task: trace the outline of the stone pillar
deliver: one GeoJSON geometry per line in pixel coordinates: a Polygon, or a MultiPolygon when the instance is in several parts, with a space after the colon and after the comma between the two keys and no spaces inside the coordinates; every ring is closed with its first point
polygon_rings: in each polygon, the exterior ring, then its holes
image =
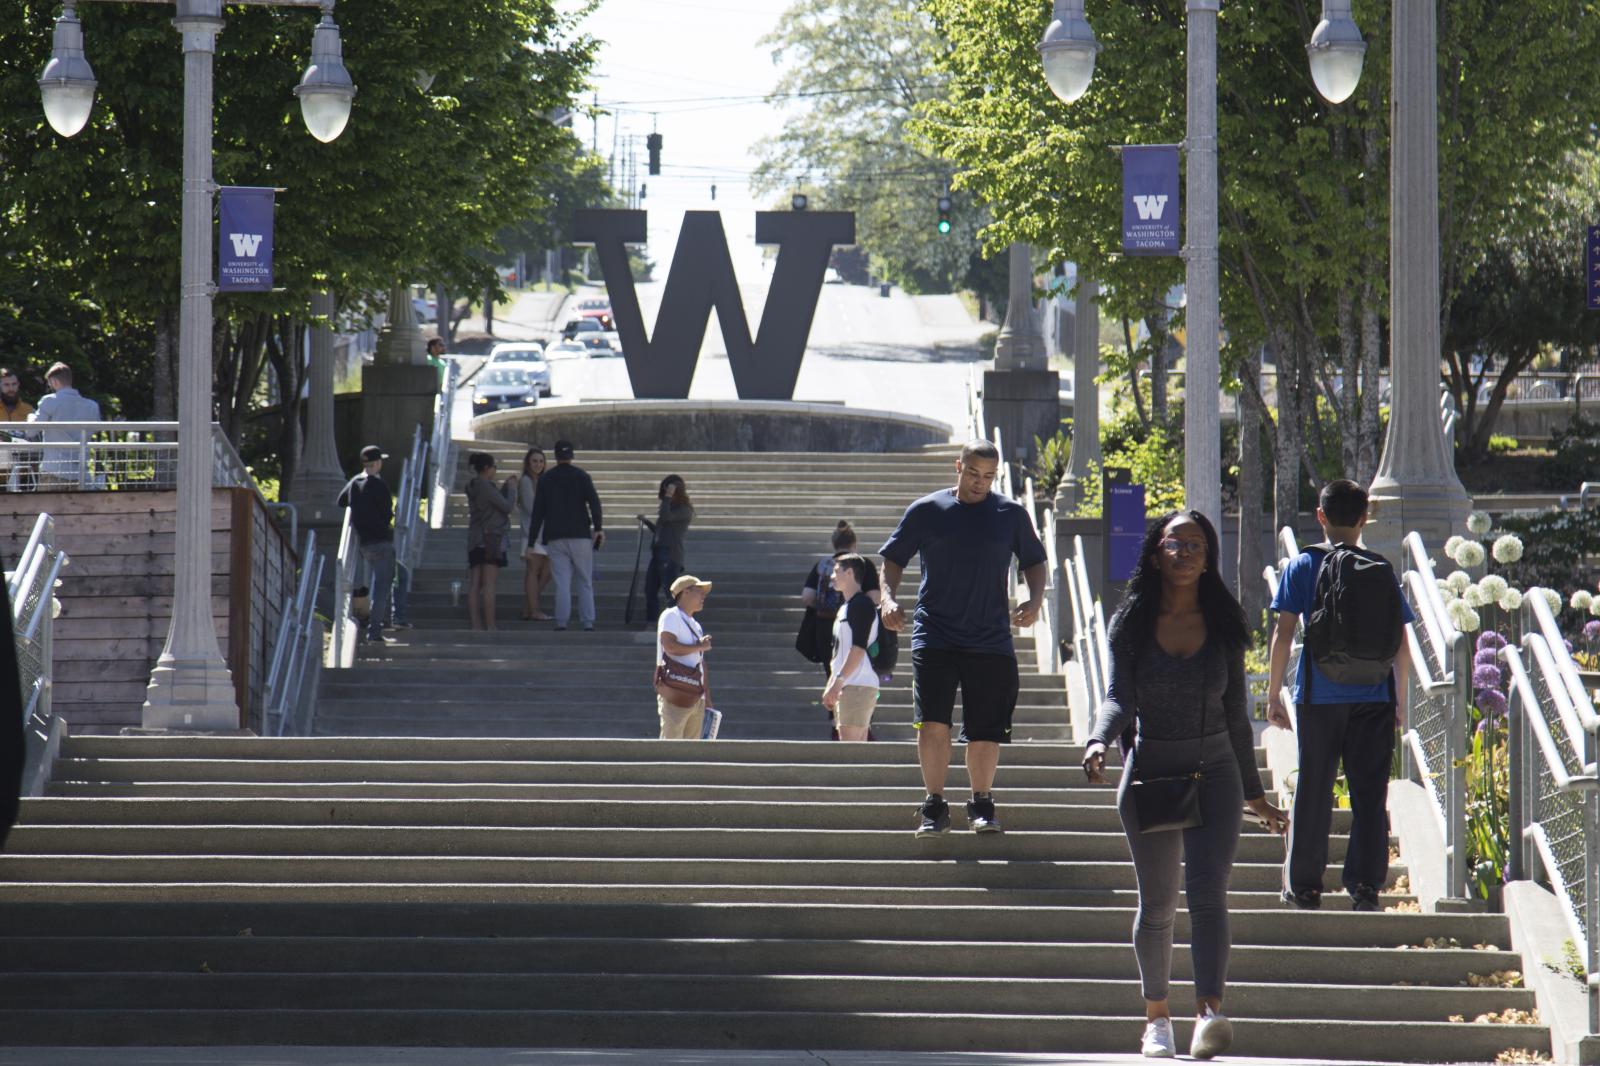
{"type": "Polygon", "coordinates": [[[1449,536],[1460,532],[1471,502],[1455,471],[1453,455],[1446,448],[1438,411],[1438,382],[1440,376],[1436,0],[1411,0],[1393,7],[1391,194],[1391,411],[1382,456],[1370,491],[1371,515],[1365,541],[1399,566],[1403,536],[1417,530],[1431,550],[1438,551],[1449,536]]]}
{"type": "Polygon", "coordinates": [[[323,292],[312,296],[311,311],[317,322],[311,327],[309,372],[307,380],[306,427],[303,450],[288,499],[298,507],[300,522],[314,525],[336,523],[339,518],[335,500],[345,480],[343,469],[335,444],[333,341],[332,319],[336,311],[336,303],[331,293],[323,292]]]}
{"type": "Polygon", "coordinates": [[[212,608],[212,490],[214,455],[212,438],[213,208],[212,167],[213,63],[217,37],[222,27],[222,0],[194,0],[180,5],[173,24],[182,36],[184,57],[183,181],[178,421],[179,431],[172,615],[168,637],[151,675],[141,722],[146,729],[233,730],[240,728],[240,711],[231,673],[222,655],[212,608]]]}
{"type": "Polygon", "coordinates": [[[1099,342],[1098,287],[1094,280],[1085,276],[1080,270],[1077,283],[1075,323],[1073,380],[1074,386],[1072,445],[1068,471],[1057,489],[1053,509],[1058,516],[1072,514],[1084,499],[1085,483],[1092,477],[1097,477],[1101,459],[1099,435],[1099,404],[1096,377],[1099,370],[1098,346],[1099,342]]]}
{"type": "Polygon", "coordinates": [[[398,488],[401,464],[409,452],[415,428],[420,425],[425,441],[431,434],[434,401],[439,389],[438,371],[426,361],[424,341],[412,311],[409,290],[405,284],[397,284],[391,294],[388,321],[380,332],[373,364],[364,370],[362,389],[362,441],[380,446],[391,457],[381,472],[392,489],[398,488]]]}
{"type": "Polygon", "coordinates": [[[1185,505],[1204,514],[1215,524],[1221,525],[1221,448],[1219,338],[1220,323],[1218,249],[1216,84],[1217,80],[1217,25],[1220,0],[1187,0],[1188,61],[1187,66],[1186,310],[1184,455],[1185,505]]]}
{"type": "Polygon", "coordinates": [[[1050,370],[1034,308],[1030,249],[1026,243],[1012,243],[1009,254],[1010,281],[1007,315],[997,340],[994,370],[984,372],[983,411],[985,432],[997,427],[1001,430],[1005,461],[1019,464],[1016,470],[1025,471],[1034,457],[1033,437],[1050,438],[1060,425],[1059,374],[1050,370]]]}

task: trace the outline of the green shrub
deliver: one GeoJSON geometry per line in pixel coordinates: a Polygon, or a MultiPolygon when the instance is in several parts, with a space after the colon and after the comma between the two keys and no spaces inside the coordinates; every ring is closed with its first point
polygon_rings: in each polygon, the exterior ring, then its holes
{"type": "Polygon", "coordinates": [[[1540,464],[1537,475],[1540,485],[1547,488],[1576,490],[1583,481],[1592,479],[1600,467],[1600,422],[1575,414],[1566,427],[1555,432],[1552,439],[1555,455],[1540,464]]]}
{"type": "Polygon", "coordinates": [[[1516,451],[1520,447],[1519,442],[1516,438],[1500,434],[1491,434],[1488,444],[1488,450],[1490,454],[1505,454],[1516,451]]]}
{"type": "MultiPolygon", "coordinates": [[[[1029,472],[1033,479],[1035,495],[1047,502],[1051,500],[1069,467],[1072,445],[1071,431],[1064,427],[1046,441],[1034,436],[1035,459],[1029,472]]],[[[1070,426],[1070,420],[1063,420],[1063,426],[1070,426]]]]}
{"type": "Polygon", "coordinates": [[[1517,535],[1523,543],[1524,553],[1518,562],[1506,565],[1498,571],[1513,585],[1520,588],[1539,586],[1563,591],[1591,587],[1586,558],[1600,553],[1600,507],[1581,510],[1557,510],[1528,515],[1507,515],[1500,524],[1503,530],[1517,535]]]}

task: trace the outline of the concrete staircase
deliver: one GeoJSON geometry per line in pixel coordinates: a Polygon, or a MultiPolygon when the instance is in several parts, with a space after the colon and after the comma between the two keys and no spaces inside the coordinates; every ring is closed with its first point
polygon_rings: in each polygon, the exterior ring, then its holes
{"type": "MultiPolygon", "coordinates": [[[[12,853],[0,858],[0,1039],[6,1044],[256,1044],[723,1047],[1128,1052],[1137,1045],[1142,1015],[1128,935],[1135,883],[1108,789],[1085,786],[1074,745],[1012,745],[1000,778],[1005,835],[918,841],[909,832],[919,784],[909,745],[763,741],[665,745],[652,741],[327,738],[80,737],[66,741],[50,797],[26,802],[12,853]]],[[[1544,1026],[1451,1024],[1447,1018],[1534,1006],[1528,991],[1463,987],[1470,975],[1522,968],[1502,916],[1387,913],[1289,912],[1273,901],[1281,843],[1247,830],[1234,876],[1232,981],[1227,1000],[1240,1054],[1373,1060],[1486,1061],[1504,1049],[1548,1047],[1544,1026]]],[[[1187,952],[1179,948],[1174,1003],[1189,998],[1187,952]]]]}
{"type": "MultiPolygon", "coordinates": [[[[826,739],[827,715],[820,703],[823,673],[792,648],[801,616],[799,593],[808,570],[829,548],[829,536],[840,518],[853,522],[865,553],[881,547],[910,501],[953,482],[954,449],[883,455],[593,453],[576,459],[596,480],[610,538],[596,560],[598,631],[554,633],[552,623],[521,622],[523,564],[515,558],[499,577],[496,635],[468,631],[464,593],[453,598],[451,582],[465,582],[466,499],[459,491],[450,497],[446,528],[432,531],[413,585],[414,630],[399,632],[385,649],[364,648],[355,668],[323,674],[316,729],[326,735],[534,737],[651,737],[658,731],[650,679],[655,659],[654,618],[646,631],[642,591],[635,605],[634,627],[624,627],[624,611],[638,543],[634,514],[654,516],[657,484],[668,472],[683,475],[698,512],[685,551],[689,571],[716,584],[700,619],[716,643],[708,665],[715,703],[724,714],[723,737],[731,739],[826,739]]],[[[1014,736],[1019,742],[1068,740],[1063,683],[1032,670],[1033,638],[1020,637],[1017,646],[1025,667],[1014,736]]],[[[882,691],[873,729],[882,740],[911,738],[910,647],[905,639],[896,680],[882,691]]],[[[462,444],[457,486],[465,484],[465,455],[472,448],[495,453],[501,477],[521,467],[522,445],[462,444]]],[[[914,564],[902,585],[902,598],[913,604],[919,572],[914,564]]]]}

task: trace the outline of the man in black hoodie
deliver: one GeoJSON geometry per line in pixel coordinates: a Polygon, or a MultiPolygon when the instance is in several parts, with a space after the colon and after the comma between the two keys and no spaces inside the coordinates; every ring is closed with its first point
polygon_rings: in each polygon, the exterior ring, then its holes
{"type": "Polygon", "coordinates": [[[572,610],[572,585],[576,579],[580,623],[585,631],[594,630],[596,615],[592,581],[593,553],[604,541],[601,505],[591,476],[573,464],[574,450],[570,441],[560,440],[554,446],[556,464],[540,477],[529,523],[528,544],[539,542],[541,530],[551,561],[555,592],[556,631],[567,629],[572,610]]]}

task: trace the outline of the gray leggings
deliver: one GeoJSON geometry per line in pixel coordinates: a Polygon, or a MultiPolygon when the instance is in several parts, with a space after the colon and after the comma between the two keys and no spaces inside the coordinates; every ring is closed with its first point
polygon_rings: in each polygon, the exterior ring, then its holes
{"type": "MultiPolygon", "coordinates": [[[[1204,738],[1204,778],[1201,792],[1202,826],[1178,831],[1141,834],[1132,797],[1126,794],[1131,774],[1124,772],[1118,794],[1118,810],[1129,840],[1140,898],[1132,936],[1145,1000],[1167,1000],[1181,865],[1191,923],[1190,939],[1196,998],[1222,997],[1231,942],[1227,895],[1242,824],[1243,791],[1237,761],[1225,731],[1204,738]]],[[[1193,740],[1165,741],[1140,738],[1131,760],[1144,776],[1154,777],[1194,770],[1196,745],[1193,740]]]]}

